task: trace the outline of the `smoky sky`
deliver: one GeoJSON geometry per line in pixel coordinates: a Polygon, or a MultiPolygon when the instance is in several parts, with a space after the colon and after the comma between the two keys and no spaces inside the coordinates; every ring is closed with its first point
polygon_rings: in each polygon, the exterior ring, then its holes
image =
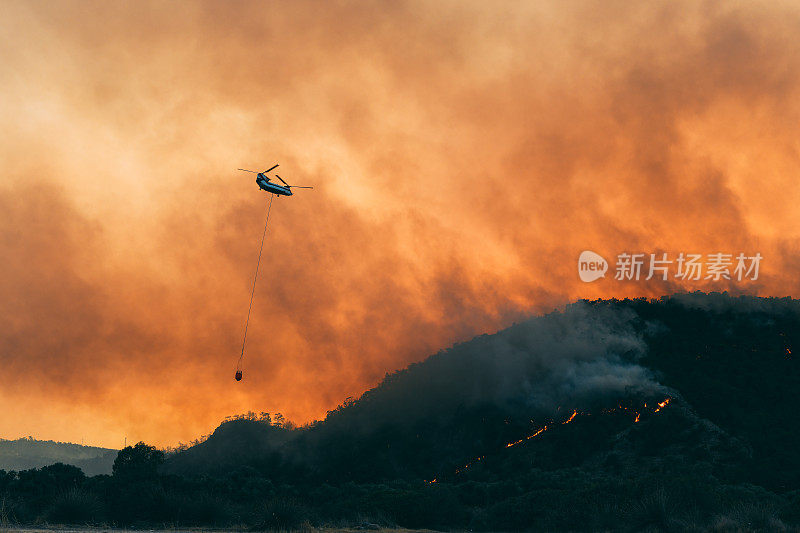
{"type": "Polygon", "coordinates": [[[357,396],[384,376],[457,341],[490,332],[579,298],[653,296],[689,288],[796,297],[800,187],[797,183],[800,55],[800,11],[794,3],[643,2],[510,2],[498,6],[480,2],[10,2],[4,2],[0,26],[0,318],[0,437],[25,435],[119,446],[124,438],[166,445],[208,433],[223,416],[247,410],[281,412],[298,424],[322,417],[348,396],[357,396]],[[621,252],[762,253],[762,274],[755,283],[579,281],[575,261],[585,248],[610,258],[621,252]],[[289,183],[316,187],[274,202],[251,319],[243,383],[232,382],[268,198],[239,167],[260,170],[275,164],[289,183]]]}

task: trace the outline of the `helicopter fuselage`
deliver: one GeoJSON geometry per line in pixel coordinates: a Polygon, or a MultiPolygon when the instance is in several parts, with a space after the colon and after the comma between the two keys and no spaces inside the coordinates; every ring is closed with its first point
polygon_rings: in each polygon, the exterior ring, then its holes
{"type": "Polygon", "coordinates": [[[256,182],[261,189],[267,192],[278,195],[284,195],[289,196],[293,195],[293,194],[290,188],[285,186],[279,185],[270,181],[269,178],[264,175],[264,173],[258,173],[257,175],[256,182]]]}

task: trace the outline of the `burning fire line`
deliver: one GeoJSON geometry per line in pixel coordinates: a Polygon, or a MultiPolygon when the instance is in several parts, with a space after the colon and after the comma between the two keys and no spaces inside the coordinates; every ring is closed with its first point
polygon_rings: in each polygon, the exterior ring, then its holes
{"type": "MultiPolygon", "coordinates": [[[[553,426],[556,422],[552,422],[543,426],[531,434],[521,439],[506,444],[504,448],[510,448],[539,436],[553,426]]],[[[483,460],[486,456],[480,456],[467,463],[463,466],[454,470],[454,475],[457,475],[473,466],[475,463],[483,460]]],[[[583,416],[591,416],[591,413],[579,413],[576,408],[569,417],[559,424],[566,425],[573,421],[579,414],[583,416]]],[[[603,409],[600,413],[607,414],[619,411],[627,411],[633,409],[618,403],[617,408],[603,409]]],[[[653,414],[657,413],[666,407],[671,402],[671,397],[657,403],[657,407],[653,410],[653,414]]],[[[642,414],[638,411],[634,411],[635,416],[634,423],[639,423],[642,414]]],[[[433,478],[431,481],[425,481],[429,484],[437,483],[439,478],[433,478]]],[[[647,409],[647,403],[645,403],[643,408],[647,409]]]]}
{"type": "Polygon", "coordinates": [[[659,407],[653,412],[656,413],[658,412],[668,405],[670,401],[670,398],[668,398],[663,401],[659,403],[658,404],[659,407]]]}

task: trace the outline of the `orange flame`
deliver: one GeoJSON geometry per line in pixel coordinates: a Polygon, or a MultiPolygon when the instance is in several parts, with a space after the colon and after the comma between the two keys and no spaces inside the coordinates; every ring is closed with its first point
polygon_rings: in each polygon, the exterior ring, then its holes
{"type": "MultiPolygon", "coordinates": [[[[521,439],[507,443],[504,448],[510,448],[540,435],[549,429],[554,422],[553,422],[538,429],[533,433],[521,439]]],[[[467,463],[462,467],[454,470],[454,474],[459,474],[472,466],[476,462],[483,460],[485,456],[480,456],[467,463]]],[[[628,407],[624,406],[620,403],[617,408],[604,409],[600,412],[608,414],[617,411],[624,411],[633,410],[628,407]]],[[[658,406],[653,412],[654,414],[659,412],[670,403],[671,398],[667,398],[657,404],[658,406]]],[[[567,419],[561,422],[562,426],[568,424],[578,416],[579,412],[576,408],[567,419]]],[[[635,415],[634,423],[638,423],[641,418],[641,413],[636,410],[635,415]]],[[[438,482],[438,477],[428,482],[429,484],[438,482]]],[[[580,413],[583,416],[591,416],[591,413],[580,413]]],[[[643,407],[648,408],[645,402],[643,407]]]]}
{"type": "MultiPolygon", "coordinates": [[[[505,448],[509,448],[525,441],[536,437],[548,429],[547,424],[532,434],[528,436],[523,439],[506,444],[505,448]]],[[[566,423],[568,422],[563,422],[566,423]]]]}
{"type": "Polygon", "coordinates": [[[656,413],[657,413],[667,405],[668,405],[671,399],[669,398],[668,398],[663,401],[659,403],[658,404],[659,407],[653,412],[656,413]]]}

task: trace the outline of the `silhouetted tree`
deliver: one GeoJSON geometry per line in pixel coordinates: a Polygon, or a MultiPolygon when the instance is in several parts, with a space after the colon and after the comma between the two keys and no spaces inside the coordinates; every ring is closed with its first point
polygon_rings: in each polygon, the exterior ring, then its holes
{"type": "Polygon", "coordinates": [[[112,475],[115,477],[122,477],[130,479],[146,479],[155,477],[159,466],[164,460],[164,452],[146,444],[142,441],[133,446],[129,446],[121,450],[118,454],[112,469],[112,475]]]}

